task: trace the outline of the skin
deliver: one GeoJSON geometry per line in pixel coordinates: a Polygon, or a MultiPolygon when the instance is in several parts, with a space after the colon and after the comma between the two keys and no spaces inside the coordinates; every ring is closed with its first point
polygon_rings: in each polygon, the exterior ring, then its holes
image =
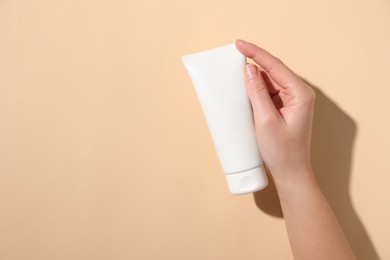
{"type": "Polygon", "coordinates": [[[315,96],[315,91],[280,60],[258,46],[241,40],[236,40],[236,48],[248,58],[252,59],[257,64],[247,64],[243,72],[247,91],[253,109],[256,132],[259,147],[266,166],[274,181],[279,195],[292,252],[296,260],[313,260],[322,259],[343,260],[356,259],[332,211],[315,180],[310,160],[310,146],[315,96]]]}

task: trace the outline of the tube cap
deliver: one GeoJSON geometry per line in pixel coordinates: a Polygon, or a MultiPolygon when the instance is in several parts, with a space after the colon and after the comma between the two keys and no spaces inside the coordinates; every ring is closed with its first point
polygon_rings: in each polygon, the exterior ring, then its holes
{"type": "Polygon", "coordinates": [[[265,166],[260,166],[250,170],[242,172],[231,174],[226,174],[227,181],[229,189],[232,194],[237,194],[237,195],[255,192],[264,188],[268,185],[268,181],[264,167],[265,166]]]}

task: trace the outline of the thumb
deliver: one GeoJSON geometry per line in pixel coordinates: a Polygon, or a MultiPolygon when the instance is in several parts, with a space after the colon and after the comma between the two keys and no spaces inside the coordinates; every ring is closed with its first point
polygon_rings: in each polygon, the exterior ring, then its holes
{"type": "Polygon", "coordinates": [[[281,117],[274,104],[271,98],[269,93],[265,82],[257,66],[253,64],[247,64],[244,69],[244,79],[247,90],[248,95],[250,99],[252,105],[255,121],[257,126],[268,125],[271,123],[275,123],[281,119],[281,117]]]}

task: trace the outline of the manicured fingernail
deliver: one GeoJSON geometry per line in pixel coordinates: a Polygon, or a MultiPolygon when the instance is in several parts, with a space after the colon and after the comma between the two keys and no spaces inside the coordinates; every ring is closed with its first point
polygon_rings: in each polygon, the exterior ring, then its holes
{"type": "Polygon", "coordinates": [[[257,77],[258,75],[258,71],[255,65],[253,64],[247,64],[246,67],[246,76],[251,80],[257,77]]]}

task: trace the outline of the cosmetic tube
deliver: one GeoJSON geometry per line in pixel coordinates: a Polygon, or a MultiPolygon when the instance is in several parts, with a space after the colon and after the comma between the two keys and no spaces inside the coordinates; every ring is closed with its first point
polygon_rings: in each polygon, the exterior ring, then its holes
{"type": "Polygon", "coordinates": [[[236,48],[234,43],[221,47],[189,55],[183,56],[182,59],[192,81],[215,146],[217,154],[226,177],[230,192],[234,194],[242,194],[254,192],[262,189],[266,187],[268,183],[263,161],[261,157],[257,142],[254,125],[252,108],[245,88],[243,76],[243,70],[246,63],[246,58],[236,48]]]}

